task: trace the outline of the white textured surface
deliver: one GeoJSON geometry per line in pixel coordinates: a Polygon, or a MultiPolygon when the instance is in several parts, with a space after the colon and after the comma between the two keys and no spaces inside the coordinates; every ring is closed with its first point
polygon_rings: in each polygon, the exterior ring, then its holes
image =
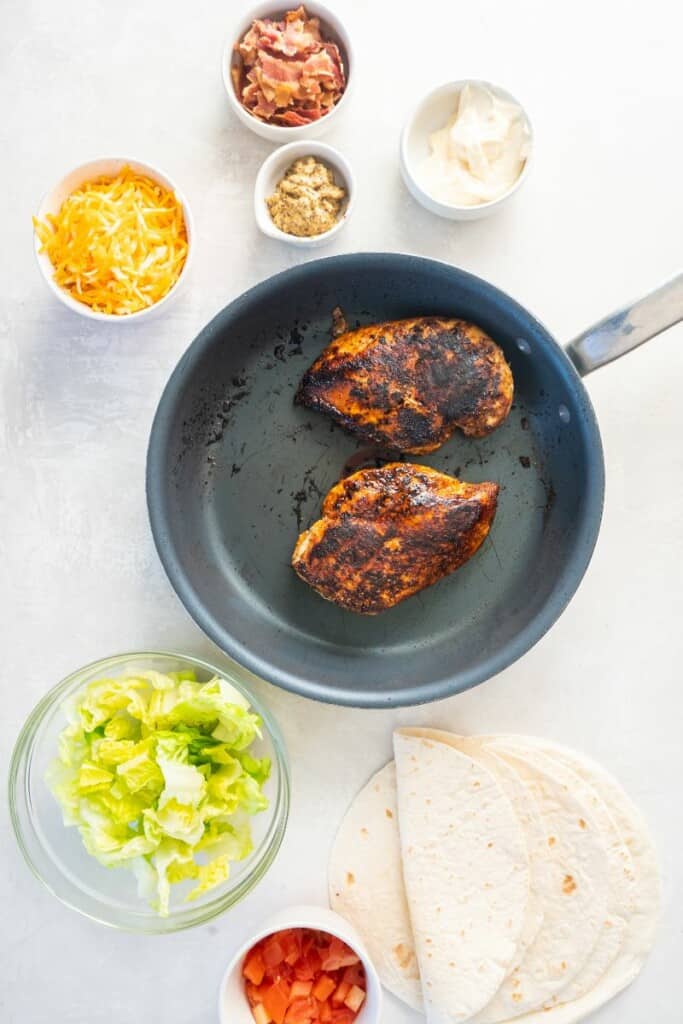
{"type": "MultiPolygon", "coordinates": [[[[166,646],[217,656],[173,595],[156,558],[147,526],[143,487],[145,445],[153,411],[168,374],[189,341],[214,312],[249,285],[301,259],[300,253],[263,238],[253,222],[251,184],[270,146],[244,129],[228,111],[219,73],[221,40],[236,11],[234,2],[214,3],[4,0],[0,38],[2,213],[0,340],[0,599],[3,610],[0,749],[4,767],[23,719],[42,693],[76,665],[124,649],[166,646]],[[99,153],[135,154],[167,169],[186,191],[195,214],[199,245],[189,287],[166,318],[129,329],[90,325],[53,303],[34,265],[29,217],[43,191],[70,166],[99,153]]],[[[664,917],[656,950],[636,985],[594,1018],[602,1024],[677,1024],[680,1017],[682,839],[680,807],[683,622],[683,447],[681,440],[683,329],[679,327],[587,381],[603,431],[608,473],[607,505],[601,538],[585,582],[559,624],[522,662],[469,694],[418,711],[362,712],[313,705],[266,686],[262,692],[281,721],[293,760],[294,802],[290,829],[278,862],[257,892],[232,914],[193,931],[155,940],[110,932],[66,911],[30,876],[9,836],[4,801],[0,826],[0,1018],[4,1024],[106,1024],[119,1020],[213,1024],[218,982],[232,948],[266,914],[289,903],[325,899],[325,861],[336,825],[353,793],[390,757],[393,724],[431,724],[460,731],[537,733],[586,750],[616,773],[647,816],[659,843],[664,873],[664,917]]],[[[516,2],[425,0],[399,17],[400,5],[338,0],[357,46],[357,87],[347,120],[326,137],[351,159],[358,178],[357,213],[329,252],[359,249],[409,250],[446,259],[487,277],[531,307],[563,340],[678,268],[683,217],[680,44],[683,16],[669,0],[645,4],[516,2]],[[398,179],[397,140],[404,113],[419,94],[440,81],[469,75],[497,80],[521,98],[533,118],[537,140],[534,172],[512,206],[490,221],[458,226],[433,218],[411,200],[398,179]]],[[[415,1018],[388,999],[383,1024],[408,1024],[415,1018]]]]}

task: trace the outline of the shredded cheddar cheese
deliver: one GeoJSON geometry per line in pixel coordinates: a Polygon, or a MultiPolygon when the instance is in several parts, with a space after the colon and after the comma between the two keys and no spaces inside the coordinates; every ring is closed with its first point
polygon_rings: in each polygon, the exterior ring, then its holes
{"type": "Polygon", "coordinates": [[[181,204],[175,194],[151,179],[124,167],[115,177],[104,176],[88,181],[67,197],[56,215],[48,214],[44,222],[34,218],[34,227],[42,248],[54,266],[54,281],[76,300],[99,312],[118,315],[127,315],[153,305],[165,296],[178,279],[186,260],[188,249],[187,232],[181,204]]]}

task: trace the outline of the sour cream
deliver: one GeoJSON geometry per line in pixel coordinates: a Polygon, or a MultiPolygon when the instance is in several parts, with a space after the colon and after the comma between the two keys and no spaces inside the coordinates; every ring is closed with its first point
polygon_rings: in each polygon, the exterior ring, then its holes
{"type": "Polygon", "coordinates": [[[490,89],[475,83],[467,83],[460,92],[456,110],[444,127],[429,136],[430,154],[422,163],[416,176],[422,188],[434,199],[451,206],[476,206],[499,198],[509,192],[523,171],[530,149],[530,132],[523,110],[518,104],[495,95],[490,89]]]}

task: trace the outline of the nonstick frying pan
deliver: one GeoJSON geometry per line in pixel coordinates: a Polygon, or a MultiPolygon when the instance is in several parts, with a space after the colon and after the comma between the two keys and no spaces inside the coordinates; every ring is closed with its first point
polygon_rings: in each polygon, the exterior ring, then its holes
{"type": "Polygon", "coordinates": [[[409,705],[445,697],[488,679],[521,656],[550,628],[573,595],[587,567],[598,534],[603,503],[604,465],[598,425],[581,376],[631,349],[683,317],[683,276],[593,327],[564,350],[525,308],[490,284],[450,265],[409,255],[369,253],[338,256],[306,263],[261,282],[222,310],[190,345],[170,378],[155,417],[148,453],[147,494],[153,537],[169,579],[194,620],[226,652],[255,673],[280,686],[312,698],[357,706],[409,705]],[[515,377],[515,403],[503,426],[482,440],[457,434],[437,452],[412,459],[469,481],[492,480],[501,484],[498,512],[489,538],[474,558],[452,576],[377,617],[358,616],[323,600],[295,576],[289,561],[299,531],[318,518],[321,499],[343,473],[382,458],[320,415],[292,404],[299,377],[330,339],[332,310],[340,306],[350,326],[410,316],[437,314],[461,317],[481,325],[503,348],[515,377]]]}

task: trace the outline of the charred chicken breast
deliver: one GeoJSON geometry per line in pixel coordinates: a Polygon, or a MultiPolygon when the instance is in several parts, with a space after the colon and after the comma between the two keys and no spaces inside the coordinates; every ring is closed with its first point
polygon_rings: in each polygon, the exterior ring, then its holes
{"type": "Polygon", "coordinates": [[[480,438],[495,429],[509,414],[513,396],[513,378],[503,352],[483,330],[468,321],[438,317],[423,317],[370,325],[338,335],[303,376],[295,399],[298,403],[331,416],[340,425],[369,442],[402,452],[423,453],[437,449],[459,428],[464,434],[480,438]]]}
{"type": "Polygon", "coordinates": [[[392,462],[380,468],[361,470],[334,485],[323,502],[322,517],[298,537],[291,564],[299,576],[326,599],[356,613],[373,615],[392,607],[459,568],[477,551],[489,532],[497,507],[498,485],[491,482],[470,484],[424,466],[392,462]]]}

